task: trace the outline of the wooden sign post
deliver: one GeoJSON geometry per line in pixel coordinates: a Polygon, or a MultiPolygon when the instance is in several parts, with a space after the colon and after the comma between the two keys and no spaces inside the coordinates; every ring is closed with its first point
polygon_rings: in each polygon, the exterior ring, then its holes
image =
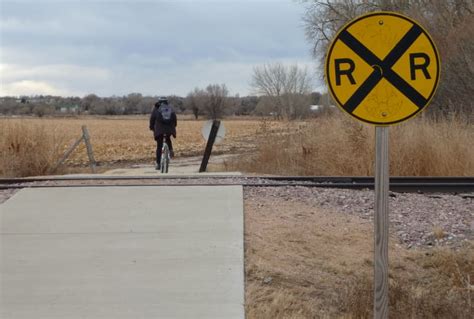
{"type": "Polygon", "coordinates": [[[375,179],[375,203],[374,226],[374,306],[374,313],[376,318],[388,318],[388,252],[389,230],[389,150],[389,128],[378,126],[376,129],[376,156],[375,179]]]}
{"type": "Polygon", "coordinates": [[[211,128],[209,136],[207,142],[203,158],[199,171],[201,174],[201,172],[205,172],[207,169],[208,162],[211,155],[212,150],[220,125],[220,121],[216,120],[214,120],[211,128]]]}

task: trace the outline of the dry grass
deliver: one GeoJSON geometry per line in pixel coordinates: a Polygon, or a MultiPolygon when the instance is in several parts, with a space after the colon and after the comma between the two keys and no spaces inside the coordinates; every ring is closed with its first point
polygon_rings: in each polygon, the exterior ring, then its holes
{"type": "MultiPolygon", "coordinates": [[[[446,249],[437,249],[428,252],[414,254],[408,259],[415,267],[415,273],[405,271],[401,272],[394,269],[390,279],[390,314],[392,318],[471,318],[473,301],[471,276],[474,275],[474,250],[471,246],[457,252],[446,249]]],[[[373,278],[368,274],[364,274],[355,279],[342,296],[342,310],[347,312],[353,318],[367,318],[373,316],[372,305],[373,278]]]]}
{"type": "MultiPolygon", "coordinates": [[[[81,126],[86,124],[91,136],[95,158],[101,165],[106,165],[123,162],[142,163],[153,162],[156,145],[148,128],[148,117],[90,117],[68,118],[26,118],[0,119],[0,127],[8,131],[11,125],[22,125],[26,127],[43,127],[43,134],[47,134],[46,129],[54,128],[55,132],[62,137],[61,152],[63,153],[82,135],[81,126]]],[[[214,147],[213,154],[227,154],[247,152],[255,148],[255,135],[260,126],[260,121],[249,119],[240,120],[231,119],[223,121],[227,131],[226,137],[222,143],[214,147]]],[[[205,120],[179,120],[178,125],[178,136],[173,142],[176,156],[186,156],[201,155],[204,151],[206,141],[201,137],[201,129],[205,120]]],[[[78,167],[87,165],[88,159],[84,144],[82,142],[66,163],[69,166],[78,167]]],[[[10,136],[18,135],[13,138],[21,139],[28,138],[22,136],[23,130],[11,132],[10,136]]],[[[8,149],[8,145],[2,144],[2,153],[8,149]]]]}
{"type": "Polygon", "coordinates": [[[370,258],[371,247],[365,231],[367,226],[358,221],[338,215],[332,216],[323,211],[308,211],[304,204],[280,201],[275,198],[265,198],[258,202],[245,202],[246,309],[248,318],[303,318],[330,317],[338,312],[337,300],[338,296],[337,289],[342,284],[340,275],[350,275],[356,269],[364,266],[365,259],[370,258]],[[264,283],[267,278],[271,278],[271,283],[264,283]],[[338,227],[346,223],[347,227],[338,227]]]}
{"type": "MultiPolygon", "coordinates": [[[[227,169],[262,173],[296,175],[373,176],[375,135],[373,127],[361,124],[343,115],[336,114],[330,117],[322,118],[306,123],[296,123],[285,131],[293,134],[262,134],[258,149],[255,156],[251,158],[242,158],[235,162],[228,163],[227,169]]],[[[433,121],[421,117],[390,128],[390,174],[396,176],[474,176],[474,128],[457,119],[433,121]]]]}
{"type": "Polygon", "coordinates": [[[11,177],[19,177],[35,175],[46,175],[52,173],[55,166],[61,155],[61,147],[64,142],[60,133],[53,128],[45,126],[41,123],[21,123],[9,121],[2,121],[0,127],[0,148],[1,152],[0,159],[0,176],[11,177]]]}
{"type": "MultiPolygon", "coordinates": [[[[315,208],[302,203],[267,196],[255,201],[245,201],[246,312],[249,319],[286,318],[372,318],[373,296],[373,252],[372,223],[353,217],[315,208]]],[[[389,249],[390,269],[390,318],[469,318],[472,311],[472,279],[474,275],[474,247],[471,243],[459,251],[440,249],[409,251],[396,244],[397,240],[392,236],[389,249]]]]}
{"type": "MultiPolygon", "coordinates": [[[[238,160],[227,163],[225,169],[261,173],[297,175],[372,175],[374,159],[374,131],[373,127],[363,125],[343,115],[337,115],[306,122],[283,122],[249,119],[230,119],[223,122],[228,132],[222,144],[214,146],[213,154],[255,154],[255,156],[240,156],[238,160]]],[[[452,175],[459,176],[474,176],[474,127],[464,124],[458,120],[435,122],[419,118],[391,128],[391,175],[421,176],[425,175],[442,176],[452,175]]],[[[118,165],[122,162],[141,163],[153,162],[155,145],[151,133],[148,129],[148,117],[80,117],[78,118],[32,118],[0,119],[0,127],[5,131],[10,130],[6,125],[20,124],[26,127],[37,127],[54,128],[57,135],[61,137],[60,152],[64,153],[67,149],[81,134],[81,126],[86,124],[90,133],[96,160],[104,167],[108,165],[118,165]]],[[[200,133],[204,120],[181,120],[178,124],[178,137],[174,142],[175,152],[178,157],[185,156],[202,155],[206,143],[200,133]]],[[[66,163],[70,167],[82,167],[87,165],[88,159],[83,142],[66,163]]],[[[1,153],[8,153],[8,143],[2,143],[1,153]]],[[[14,136],[10,134],[8,138],[23,139],[28,137],[14,136]]],[[[41,174],[47,173],[46,169],[34,169],[41,174]]],[[[43,134],[51,134],[44,129],[43,134]]],[[[18,165],[26,161],[19,161],[18,165]]]]}
{"type": "Polygon", "coordinates": [[[437,226],[433,228],[433,236],[438,240],[440,240],[447,236],[447,235],[444,230],[439,226],[437,226]]]}

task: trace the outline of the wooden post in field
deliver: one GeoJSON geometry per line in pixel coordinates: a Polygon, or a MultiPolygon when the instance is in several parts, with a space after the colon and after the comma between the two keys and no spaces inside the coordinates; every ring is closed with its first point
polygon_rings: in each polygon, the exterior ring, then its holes
{"type": "Polygon", "coordinates": [[[212,126],[207,143],[203,159],[200,167],[199,172],[204,172],[207,170],[207,166],[212,150],[213,145],[215,141],[220,125],[220,121],[216,120],[214,120],[212,126]]]}
{"type": "Polygon", "coordinates": [[[96,163],[94,158],[92,146],[90,142],[90,138],[86,125],[82,126],[83,136],[84,141],[86,145],[88,157],[89,157],[89,161],[92,172],[93,173],[95,173],[96,172],[95,167],[96,167],[96,163]]]}
{"type": "Polygon", "coordinates": [[[375,179],[375,200],[374,229],[374,318],[378,319],[382,319],[388,318],[388,263],[389,218],[389,137],[389,127],[376,126],[376,156],[375,179]]]}
{"type": "Polygon", "coordinates": [[[89,159],[90,164],[92,172],[95,173],[96,163],[94,158],[92,146],[90,142],[90,137],[86,126],[82,126],[82,136],[70,147],[59,161],[58,161],[53,170],[53,172],[57,170],[57,169],[72,153],[83,140],[85,142],[89,159]]]}
{"type": "Polygon", "coordinates": [[[56,171],[58,168],[70,155],[80,143],[83,139],[83,136],[81,136],[66,152],[62,158],[61,158],[55,166],[52,171],[56,171]]]}

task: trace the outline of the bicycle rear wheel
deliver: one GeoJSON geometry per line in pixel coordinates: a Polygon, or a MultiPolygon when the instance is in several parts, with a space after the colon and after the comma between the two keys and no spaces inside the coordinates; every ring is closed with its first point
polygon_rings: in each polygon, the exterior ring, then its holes
{"type": "Polygon", "coordinates": [[[168,173],[170,153],[167,143],[164,143],[163,146],[161,157],[161,161],[160,166],[161,164],[160,170],[161,168],[161,173],[168,173]]]}

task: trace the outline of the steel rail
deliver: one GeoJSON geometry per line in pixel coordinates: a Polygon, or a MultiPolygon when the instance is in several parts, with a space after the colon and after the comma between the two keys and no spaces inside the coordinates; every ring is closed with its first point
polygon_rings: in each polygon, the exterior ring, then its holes
{"type": "MultiPolygon", "coordinates": [[[[366,176],[274,176],[270,175],[256,176],[248,176],[236,175],[232,176],[218,175],[201,175],[187,176],[183,175],[155,176],[67,176],[45,177],[6,178],[0,178],[0,184],[8,184],[34,182],[63,181],[106,181],[129,180],[184,180],[207,179],[229,179],[258,180],[292,181],[320,183],[374,183],[374,177],[366,176]]],[[[461,183],[474,184],[474,177],[458,177],[454,176],[448,177],[414,177],[394,176],[389,178],[391,182],[404,183],[461,183]]]]}
{"type": "MultiPolygon", "coordinates": [[[[0,186],[0,190],[35,188],[63,188],[106,187],[172,187],[177,187],[190,186],[194,187],[207,186],[232,186],[255,187],[291,187],[324,188],[333,188],[358,190],[365,189],[373,189],[374,185],[350,185],[346,184],[330,185],[306,184],[212,184],[206,183],[208,184],[89,184],[83,184],[73,185],[69,184],[65,185],[16,185],[0,186]]],[[[473,193],[473,186],[455,185],[432,185],[434,184],[416,185],[411,184],[409,185],[391,185],[389,190],[393,192],[406,193],[452,193],[456,194],[467,193],[473,193]]]]}
{"type": "MultiPolygon", "coordinates": [[[[215,182],[205,181],[206,177],[191,178],[187,176],[160,178],[145,178],[141,177],[110,177],[88,178],[52,178],[20,179],[0,180],[0,189],[43,188],[72,187],[121,187],[152,186],[168,187],[171,186],[177,187],[182,186],[229,186],[238,185],[250,187],[282,187],[289,186],[335,188],[358,189],[374,189],[373,177],[294,177],[272,176],[230,176],[218,176],[211,178],[217,181],[215,182]],[[78,184],[64,183],[65,182],[82,181],[88,183],[78,184]],[[57,182],[57,184],[41,184],[41,182],[57,182]],[[180,181],[178,183],[169,183],[170,180],[180,181]],[[108,182],[113,183],[96,183],[99,181],[108,182]],[[198,183],[197,179],[205,179],[198,183]],[[191,180],[196,180],[196,183],[192,183],[191,180]],[[140,181],[146,181],[146,183],[140,183],[140,181]],[[136,183],[128,183],[134,180],[136,183]],[[120,181],[127,183],[119,184],[120,181]],[[161,183],[157,182],[162,179],[161,183]]],[[[414,177],[392,177],[390,183],[390,190],[396,192],[427,192],[450,193],[463,193],[474,192],[474,178],[464,177],[444,177],[440,178],[436,177],[431,178],[427,177],[418,178],[414,177]]]]}

